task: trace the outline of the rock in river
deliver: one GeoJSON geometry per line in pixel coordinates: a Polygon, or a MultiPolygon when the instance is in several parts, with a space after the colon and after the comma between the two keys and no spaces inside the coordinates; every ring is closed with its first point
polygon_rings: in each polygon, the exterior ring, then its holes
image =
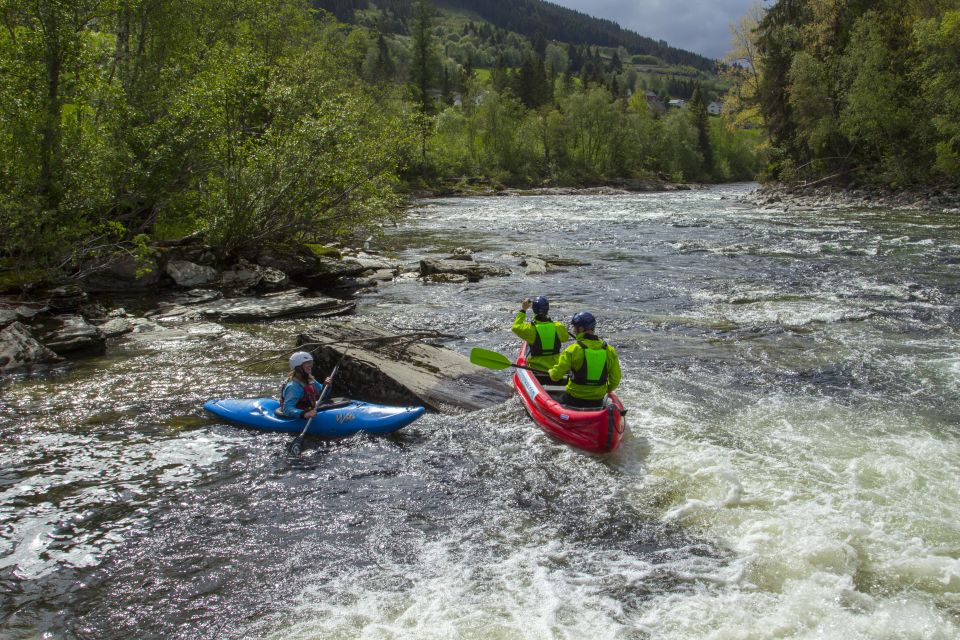
{"type": "Polygon", "coordinates": [[[341,301],[336,299],[322,296],[310,297],[302,295],[298,289],[259,297],[245,297],[221,299],[200,304],[168,306],[151,315],[152,319],[161,322],[191,321],[198,320],[213,320],[225,322],[243,322],[267,320],[282,317],[301,316],[326,317],[351,313],[355,307],[355,303],[341,301]]]}
{"type": "Polygon", "coordinates": [[[394,333],[373,325],[352,321],[347,323],[328,323],[298,337],[298,344],[313,353],[316,360],[315,371],[324,375],[345,355],[334,384],[334,394],[393,405],[423,405],[434,411],[453,412],[478,409],[502,403],[511,397],[513,391],[510,385],[490,372],[471,364],[466,356],[450,349],[423,342],[433,332],[394,333]]]}
{"type": "Polygon", "coordinates": [[[29,367],[36,364],[60,362],[62,359],[54,352],[37,342],[27,328],[18,321],[14,321],[0,332],[0,372],[6,372],[29,367]]]}

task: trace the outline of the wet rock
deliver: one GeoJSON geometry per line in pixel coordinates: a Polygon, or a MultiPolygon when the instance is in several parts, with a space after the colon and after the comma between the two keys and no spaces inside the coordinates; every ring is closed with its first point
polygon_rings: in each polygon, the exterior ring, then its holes
{"type": "Polygon", "coordinates": [[[547,273],[548,265],[544,260],[537,258],[528,258],[520,263],[525,267],[525,271],[527,275],[547,273]]]}
{"type": "Polygon", "coordinates": [[[263,279],[263,268],[258,265],[251,264],[245,260],[241,259],[238,263],[223,271],[221,278],[221,283],[224,288],[238,290],[247,290],[256,287],[263,279]]]}
{"type": "Polygon", "coordinates": [[[13,309],[0,308],[0,328],[5,327],[21,319],[18,313],[13,309]]]}
{"type": "Polygon", "coordinates": [[[141,318],[132,319],[134,326],[133,331],[125,336],[125,340],[131,341],[139,345],[148,346],[166,342],[174,342],[193,339],[215,339],[221,337],[227,333],[227,329],[218,324],[207,322],[199,322],[185,323],[172,328],[141,318]]]}
{"type": "Polygon", "coordinates": [[[208,289],[193,289],[174,297],[171,302],[158,304],[158,308],[167,308],[173,306],[188,306],[202,304],[221,299],[224,295],[220,291],[208,289]]]}
{"type": "Polygon", "coordinates": [[[439,284],[465,284],[471,281],[466,275],[446,273],[436,273],[424,277],[424,281],[439,284]]]}
{"type": "Polygon", "coordinates": [[[166,264],[166,273],[172,278],[176,285],[183,287],[193,287],[206,284],[216,281],[219,275],[215,268],[186,261],[178,260],[172,260],[166,264]]]}
{"type": "Polygon", "coordinates": [[[284,273],[291,278],[296,279],[314,272],[317,268],[317,257],[305,249],[293,252],[267,248],[260,251],[255,262],[263,267],[268,267],[284,273]]]}
{"type": "Polygon", "coordinates": [[[369,268],[354,258],[349,258],[341,260],[325,257],[317,257],[316,262],[316,270],[300,278],[311,288],[323,290],[336,287],[339,280],[346,278],[354,278],[363,274],[369,268]]]}
{"type": "Polygon", "coordinates": [[[271,292],[277,292],[281,291],[287,287],[289,283],[289,277],[283,272],[271,267],[261,267],[261,279],[257,286],[258,291],[271,292]]]}
{"type": "Polygon", "coordinates": [[[79,285],[71,284],[57,287],[49,291],[48,307],[55,313],[74,312],[79,310],[81,306],[88,301],[89,296],[79,285]]]}
{"type": "Polygon", "coordinates": [[[474,259],[472,250],[464,247],[457,247],[452,253],[452,254],[444,259],[449,260],[456,260],[473,261],[474,259]]]}
{"type": "Polygon", "coordinates": [[[61,362],[63,360],[57,354],[37,341],[28,329],[17,320],[0,330],[0,372],[10,372],[40,364],[45,364],[61,362]]]}
{"type": "Polygon", "coordinates": [[[85,303],[79,309],[79,313],[86,319],[93,324],[99,325],[104,323],[109,319],[107,309],[102,305],[98,303],[85,303]]]}
{"type": "Polygon", "coordinates": [[[555,255],[540,255],[538,257],[550,266],[556,266],[560,267],[571,266],[590,266],[591,263],[582,261],[574,258],[566,258],[555,255]]]}
{"type": "Polygon", "coordinates": [[[60,325],[40,337],[43,344],[58,355],[84,356],[95,355],[102,355],[106,349],[106,339],[102,331],[97,327],[87,322],[81,315],[66,315],[64,316],[57,316],[52,319],[54,323],[60,325]]]}
{"type": "Polygon", "coordinates": [[[494,277],[510,275],[511,269],[498,265],[459,261],[428,259],[421,259],[420,264],[420,274],[425,277],[437,274],[450,274],[463,275],[471,282],[477,282],[485,277],[494,277]]]}
{"type": "MultiPolygon", "coordinates": [[[[370,324],[353,321],[342,321],[335,323],[327,323],[298,337],[298,346],[312,352],[316,360],[315,370],[328,371],[345,354],[335,384],[335,394],[392,405],[423,405],[433,410],[453,413],[478,409],[500,404],[512,396],[512,387],[491,372],[472,365],[467,357],[453,350],[427,343],[424,339],[439,335],[429,330],[400,334],[370,324]]],[[[448,339],[455,336],[439,336],[448,339]]]]}
{"type": "Polygon", "coordinates": [[[80,281],[86,291],[92,293],[121,293],[142,291],[156,287],[160,280],[161,273],[156,259],[152,257],[146,257],[139,260],[126,253],[118,253],[103,264],[98,266],[80,281]]]}
{"type": "Polygon", "coordinates": [[[136,319],[124,317],[116,317],[110,319],[103,324],[99,325],[100,330],[106,339],[115,338],[134,331],[136,324],[136,319]]]}
{"type": "Polygon", "coordinates": [[[365,253],[359,253],[356,257],[352,259],[365,268],[365,270],[392,270],[399,269],[401,265],[399,261],[386,258],[381,256],[377,256],[365,253]]]}
{"type": "Polygon", "coordinates": [[[224,299],[186,306],[170,305],[149,316],[159,322],[181,322],[205,319],[229,322],[246,322],[267,320],[282,317],[298,317],[309,316],[318,318],[351,313],[355,308],[355,304],[321,296],[313,297],[304,296],[299,290],[271,294],[261,297],[245,297],[224,299]]]}
{"type": "Polygon", "coordinates": [[[337,281],[336,285],[333,289],[337,292],[351,292],[366,289],[375,288],[378,284],[376,279],[368,277],[363,277],[359,278],[343,278],[337,281]]]}
{"type": "Polygon", "coordinates": [[[380,282],[386,282],[393,281],[396,277],[398,275],[396,270],[390,269],[379,269],[370,275],[369,277],[374,280],[380,282]]]}

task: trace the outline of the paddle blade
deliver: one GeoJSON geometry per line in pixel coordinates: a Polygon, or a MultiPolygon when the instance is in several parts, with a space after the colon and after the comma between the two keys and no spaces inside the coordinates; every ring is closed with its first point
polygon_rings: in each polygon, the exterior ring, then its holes
{"type": "Polygon", "coordinates": [[[491,369],[498,370],[505,369],[515,365],[507,357],[496,352],[479,348],[473,348],[470,353],[470,362],[479,366],[491,369]]]}

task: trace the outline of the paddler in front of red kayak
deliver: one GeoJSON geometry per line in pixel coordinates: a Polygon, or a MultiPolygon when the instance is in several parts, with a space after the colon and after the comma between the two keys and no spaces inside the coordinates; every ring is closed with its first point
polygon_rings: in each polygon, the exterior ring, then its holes
{"type": "Polygon", "coordinates": [[[529,348],[526,359],[527,365],[536,370],[534,373],[542,383],[549,383],[548,371],[557,364],[562,348],[562,343],[569,340],[570,336],[563,323],[553,321],[548,317],[549,302],[545,296],[538,296],[531,301],[528,297],[521,302],[521,310],[516,317],[512,327],[512,332],[526,342],[529,348]],[[531,322],[526,321],[526,311],[532,307],[535,316],[531,322]]]}
{"type": "Polygon", "coordinates": [[[590,312],[582,311],[574,315],[571,322],[575,336],[574,342],[565,349],[559,357],[557,364],[550,369],[549,374],[552,381],[560,381],[568,372],[572,371],[572,375],[567,382],[564,395],[560,402],[565,405],[581,408],[594,408],[602,406],[606,395],[616,389],[621,380],[621,371],[618,357],[614,348],[595,335],[596,320],[590,312]]]}

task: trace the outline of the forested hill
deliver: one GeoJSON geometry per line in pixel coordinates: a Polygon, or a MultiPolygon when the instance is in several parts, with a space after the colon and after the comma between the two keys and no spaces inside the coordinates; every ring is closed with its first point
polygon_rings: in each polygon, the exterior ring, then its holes
{"type": "MultiPolygon", "coordinates": [[[[517,33],[531,39],[538,35],[546,39],[577,45],[601,46],[614,48],[623,46],[632,54],[654,56],[669,64],[689,66],[709,73],[716,72],[716,61],[691,52],[673,47],[664,41],[654,40],[623,28],[613,21],[591,17],[583,13],[541,0],[439,0],[434,4],[440,8],[474,12],[494,26],[517,33]]],[[[329,12],[342,21],[353,22],[354,11],[367,8],[371,4],[402,18],[412,16],[414,0],[312,0],[312,4],[329,12]]]]}
{"type": "Polygon", "coordinates": [[[474,11],[496,26],[517,32],[529,38],[539,33],[547,39],[576,44],[583,44],[613,47],[623,46],[632,53],[652,55],[672,64],[685,65],[709,72],[715,71],[716,62],[703,56],[671,46],[664,41],[657,41],[622,28],[616,22],[592,17],[578,11],[540,0],[443,0],[438,4],[474,11]]]}

